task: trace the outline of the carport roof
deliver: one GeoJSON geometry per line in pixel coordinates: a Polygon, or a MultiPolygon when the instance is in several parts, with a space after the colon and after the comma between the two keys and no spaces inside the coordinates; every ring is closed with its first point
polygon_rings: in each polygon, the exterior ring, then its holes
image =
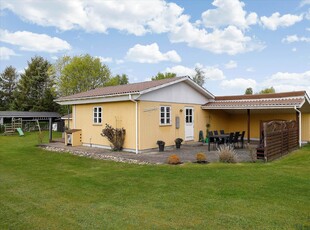
{"type": "Polygon", "coordinates": [[[305,107],[306,112],[310,112],[310,102],[309,97],[305,91],[298,91],[294,92],[279,93],[269,94],[249,95],[227,96],[221,96],[215,97],[214,101],[211,101],[202,106],[203,109],[222,109],[227,110],[250,109],[276,109],[299,108],[305,107]]]}
{"type": "Polygon", "coordinates": [[[19,111],[0,111],[0,117],[11,118],[11,117],[20,118],[40,118],[44,117],[49,118],[57,118],[61,117],[59,113],[55,112],[37,112],[19,111]]]}

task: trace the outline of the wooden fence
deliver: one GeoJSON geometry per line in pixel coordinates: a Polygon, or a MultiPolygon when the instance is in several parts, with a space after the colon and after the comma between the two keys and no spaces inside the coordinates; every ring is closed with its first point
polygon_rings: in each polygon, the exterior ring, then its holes
{"type": "Polygon", "coordinates": [[[262,153],[265,161],[270,161],[278,158],[282,156],[287,154],[293,150],[298,148],[298,123],[295,121],[270,121],[268,122],[263,122],[262,138],[263,142],[263,149],[262,153]]]}

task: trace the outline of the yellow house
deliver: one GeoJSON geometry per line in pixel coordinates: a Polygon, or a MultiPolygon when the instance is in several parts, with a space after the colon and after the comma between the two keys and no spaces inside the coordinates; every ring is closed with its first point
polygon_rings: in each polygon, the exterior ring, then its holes
{"type": "Polygon", "coordinates": [[[278,110],[270,107],[263,110],[244,106],[242,100],[252,100],[248,98],[241,98],[239,106],[232,107],[218,106],[223,101],[235,101],[235,98],[216,97],[208,91],[195,83],[188,77],[179,77],[174,78],[123,85],[99,88],[85,92],[57,99],[56,102],[62,105],[72,105],[72,129],[81,129],[82,144],[88,146],[110,148],[110,143],[100,134],[106,123],[116,128],[124,128],[126,132],[124,150],[131,151],[138,153],[157,147],[156,140],[162,140],[166,142],[166,146],[173,145],[176,138],[181,138],[186,141],[198,141],[200,129],[205,133],[207,123],[211,125],[210,129],[223,129],[227,131],[247,131],[249,139],[260,137],[258,129],[260,120],[281,119],[296,119],[298,113],[300,119],[300,123],[304,128],[300,129],[304,141],[310,141],[310,118],[309,114],[310,110],[309,98],[305,92],[294,98],[303,98],[303,104],[300,99],[288,107],[284,106],[278,110]]]}

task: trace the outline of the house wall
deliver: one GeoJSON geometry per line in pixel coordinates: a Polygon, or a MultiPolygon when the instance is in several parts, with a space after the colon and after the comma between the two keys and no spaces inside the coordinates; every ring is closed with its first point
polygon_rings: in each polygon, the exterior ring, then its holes
{"type": "Polygon", "coordinates": [[[82,143],[85,145],[96,145],[109,147],[110,145],[109,141],[106,138],[101,136],[100,134],[106,123],[116,128],[124,128],[126,132],[124,147],[126,149],[135,149],[135,103],[130,101],[126,102],[100,103],[96,104],[76,105],[75,106],[73,118],[75,118],[74,125],[75,123],[75,129],[82,129],[82,143]],[[93,124],[93,107],[100,106],[102,107],[102,122],[100,125],[96,124],[93,124]]]}
{"type": "Polygon", "coordinates": [[[192,104],[202,105],[206,103],[208,100],[205,95],[203,95],[197,91],[192,88],[191,86],[184,82],[179,82],[181,83],[170,85],[170,86],[141,95],[139,98],[140,101],[148,101],[167,102],[167,101],[176,103],[185,104],[185,103],[192,104]]]}
{"type": "Polygon", "coordinates": [[[302,137],[302,141],[310,142],[310,115],[309,113],[307,114],[302,114],[302,131],[301,129],[302,133],[301,135],[302,137]]]}
{"type": "Polygon", "coordinates": [[[194,108],[194,141],[199,141],[199,131],[202,130],[205,136],[206,132],[206,126],[207,122],[208,112],[202,110],[200,105],[187,104],[179,103],[169,103],[155,102],[139,101],[139,115],[140,119],[139,128],[139,149],[144,150],[152,148],[157,148],[156,140],[162,140],[166,142],[166,146],[175,145],[174,140],[179,137],[185,140],[185,107],[190,107],[194,108]],[[160,123],[160,113],[159,106],[171,106],[171,119],[172,117],[171,125],[161,126],[160,123]],[[176,119],[177,115],[180,119],[180,126],[178,130],[176,127],[176,119]]]}
{"type": "Polygon", "coordinates": [[[219,130],[223,130],[227,133],[230,132],[230,126],[229,128],[230,122],[229,120],[230,118],[229,114],[223,111],[219,110],[210,110],[208,111],[207,112],[207,123],[209,123],[210,124],[209,131],[219,130]]]}

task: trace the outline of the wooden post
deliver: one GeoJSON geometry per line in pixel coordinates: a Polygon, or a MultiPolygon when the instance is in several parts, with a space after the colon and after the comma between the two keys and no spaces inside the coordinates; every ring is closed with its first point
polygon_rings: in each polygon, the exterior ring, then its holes
{"type": "Polygon", "coordinates": [[[248,128],[247,133],[247,140],[249,144],[250,142],[250,109],[247,109],[247,117],[248,125],[247,123],[248,128]]]}
{"type": "Polygon", "coordinates": [[[52,142],[52,119],[50,116],[49,121],[49,142],[52,142]]]}

